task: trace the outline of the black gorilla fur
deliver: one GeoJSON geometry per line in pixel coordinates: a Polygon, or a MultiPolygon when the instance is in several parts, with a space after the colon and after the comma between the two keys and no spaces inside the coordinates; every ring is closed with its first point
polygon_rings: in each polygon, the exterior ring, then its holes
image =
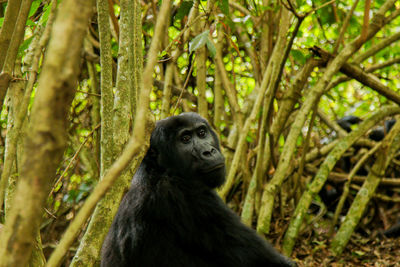
{"type": "Polygon", "coordinates": [[[253,230],[241,223],[239,217],[230,210],[213,190],[224,182],[225,174],[224,159],[220,151],[218,139],[206,120],[194,113],[184,113],[157,122],[156,127],[152,134],[149,149],[132,181],[131,188],[125,196],[103,245],[101,266],[106,267],[137,266],[141,267],[154,266],[188,267],[193,266],[227,266],[231,267],[258,266],[295,266],[294,262],[279,253],[253,230]]]}

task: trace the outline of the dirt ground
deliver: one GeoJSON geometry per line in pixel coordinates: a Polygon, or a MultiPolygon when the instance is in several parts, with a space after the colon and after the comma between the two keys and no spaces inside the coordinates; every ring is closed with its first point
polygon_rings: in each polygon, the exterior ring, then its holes
{"type": "Polygon", "coordinates": [[[317,244],[314,248],[305,246],[301,246],[296,249],[293,256],[297,261],[299,267],[305,266],[309,267],[318,266],[330,266],[334,267],[351,266],[379,267],[382,266],[400,266],[400,239],[372,240],[365,242],[365,240],[353,238],[348,246],[347,246],[340,259],[336,259],[330,254],[329,247],[317,244]]]}
{"type": "Polygon", "coordinates": [[[377,235],[373,238],[362,237],[359,233],[355,233],[348,244],[340,257],[335,258],[331,253],[329,249],[329,243],[327,243],[327,239],[321,240],[323,238],[315,238],[310,242],[302,242],[302,244],[296,246],[292,256],[297,262],[299,267],[330,266],[334,267],[355,266],[373,267],[390,266],[400,266],[400,238],[387,238],[380,234],[375,234],[377,235]]]}

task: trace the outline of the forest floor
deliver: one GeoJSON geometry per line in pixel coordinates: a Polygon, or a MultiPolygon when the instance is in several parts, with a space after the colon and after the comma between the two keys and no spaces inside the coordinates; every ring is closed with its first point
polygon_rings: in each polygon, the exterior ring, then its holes
{"type": "Polygon", "coordinates": [[[369,267],[394,266],[400,266],[400,239],[391,239],[377,238],[374,240],[370,240],[358,237],[353,237],[340,258],[341,259],[335,259],[329,251],[329,247],[323,244],[318,244],[314,247],[303,245],[295,249],[293,256],[296,260],[299,267],[330,266],[334,267],[361,266],[369,267]]]}
{"type": "Polygon", "coordinates": [[[315,267],[320,266],[341,267],[354,266],[367,267],[400,266],[400,238],[386,238],[382,233],[382,227],[378,219],[374,221],[368,224],[368,228],[360,229],[353,234],[345,249],[340,257],[335,258],[330,251],[330,244],[328,234],[328,228],[320,224],[317,229],[306,231],[302,235],[299,244],[295,248],[291,257],[297,261],[299,267],[315,267]]]}

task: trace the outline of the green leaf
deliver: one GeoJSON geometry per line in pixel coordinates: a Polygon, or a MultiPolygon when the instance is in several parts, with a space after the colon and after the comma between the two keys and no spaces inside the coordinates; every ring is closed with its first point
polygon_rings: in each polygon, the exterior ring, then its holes
{"type": "Polygon", "coordinates": [[[31,26],[32,27],[36,26],[36,25],[32,20],[28,19],[26,23],[27,26],[31,26]]]}
{"type": "Polygon", "coordinates": [[[31,36],[22,43],[18,50],[18,56],[21,57],[26,53],[26,51],[28,48],[33,38],[33,36],[31,36]]]}
{"type": "Polygon", "coordinates": [[[210,38],[209,36],[206,43],[206,44],[211,56],[214,58],[216,54],[216,48],[211,39],[210,38]]]}
{"type": "Polygon", "coordinates": [[[28,17],[32,17],[30,16],[34,15],[41,3],[41,1],[37,0],[32,3],[30,11],[28,17]]]}
{"type": "Polygon", "coordinates": [[[46,5],[43,9],[44,10],[43,14],[40,19],[40,25],[46,25],[51,9],[51,4],[46,5]]]}
{"type": "Polygon", "coordinates": [[[180,6],[174,19],[181,20],[186,16],[189,14],[190,10],[191,9],[193,5],[193,1],[183,1],[180,6]]]}
{"type": "Polygon", "coordinates": [[[364,256],[366,253],[365,252],[360,250],[355,250],[357,251],[354,251],[351,253],[357,257],[364,256]]]}
{"type": "Polygon", "coordinates": [[[196,50],[205,46],[209,37],[209,30],[207,30],[202,33],[196,36],[189,44],[189,53],[191,53],[196,50]]]}
{"type": "Polygon", "coordinates": [[[303,65],[304,64],[305,64],[306,59],[302,52],[299,50],[293,50],[290,52],[294,59],[299,62],[299,63],[303,65]]]}
{"type": "Polygon", "coordinates": [[[236,25],[235,27],[235,22],[229,17],[228,16],[225,20],[225,22],[229,27],[232,31],[235,31],[236,25]]]}
{"type": "Polygon", "coordinates": [[[219,7],[221,11],[224,15],[229,16],[229,1],[227,0],[221,0],[223,1],[219,2],[219,7]]]}

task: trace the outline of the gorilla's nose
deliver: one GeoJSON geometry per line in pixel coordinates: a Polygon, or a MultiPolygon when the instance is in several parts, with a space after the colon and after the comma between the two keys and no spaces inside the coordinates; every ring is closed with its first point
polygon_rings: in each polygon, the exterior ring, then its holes
{"type": "Polygon", "coordinates": [[[215,154],[216,150],[213,148],[211,148],[211,149],[203,151],[201,154],[203,158],[209,158],[213,156],[215,154]]]}

